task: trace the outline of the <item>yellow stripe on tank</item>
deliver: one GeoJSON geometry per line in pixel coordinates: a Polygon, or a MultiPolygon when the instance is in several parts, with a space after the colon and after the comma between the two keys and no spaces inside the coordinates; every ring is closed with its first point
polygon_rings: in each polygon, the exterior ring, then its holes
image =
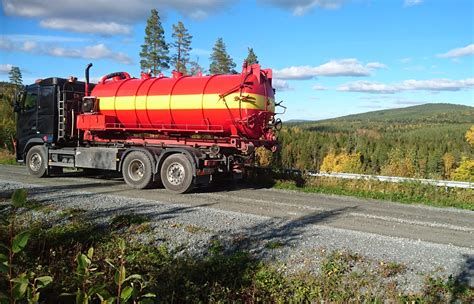
{"type": "MultiPolygon", "coordinates": [[[[243,94],[244,98],[240,101],[240,94],[236,93],[225,96],[225,101],[220,98],[218,94],[205,94],[203,103],[201,103],[203,95],[199,94],[185,95],[172,95],[171,102],[171,109],[202,109],[226,109],[227,107],[231,109],[250,109],[265,110],[265,97],[258,94],[243,94]]],[[[153,110],[170,110],[170,95],[158,95],[152,96],[140,95],[138,96],[127,96],[105,97],[99,97],[100,109],[103,110],[153,110]]],[[[267,109],[274,112],[274,100],[270,97],[270,104],[267,109]]]]}

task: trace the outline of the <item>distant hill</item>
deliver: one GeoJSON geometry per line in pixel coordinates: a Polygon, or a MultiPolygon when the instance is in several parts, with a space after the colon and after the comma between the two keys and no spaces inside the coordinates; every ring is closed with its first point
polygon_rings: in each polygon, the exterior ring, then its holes
{"type": "Polygon", "coordinates": [[[474,158],[474,150],[467,142],[465,138],[466,131],[474,124],[474,107],[450,104],[425,104],[411,107],[369,112],[324,120],[293,123],[286,123],[278,135],[281,145],[281,150],[275,157],[274,163],[280,167],[319,170],[328,155],[328,164],[341,171],[361,173],[430,178],[450,178],[455,169],[459,167],[464,158],[474,158]],[[343,160],[347,161],[348,167],[341,168],[343,160]]]}
{"type": "Polygon", "coordinates": [[[441,103],[435,104],[426,104],[409,107],[383,110],[351,115],[330,119],[319,121],[317,123],[328,122],[338,122],[342,121],[349,122],[349,121],[356,122],[381,122],[414,123],[419,122],[430,123],[474,123],[474,107],[460,105],[441,103]]]}
{"type": "Polygon", "coordinates": [[[294,123],[303,123],[314,122],[314,120],[297,119],[296,119],[290,119],[292,120],[284,121],[284,123],[296,124],[294,123]]]}

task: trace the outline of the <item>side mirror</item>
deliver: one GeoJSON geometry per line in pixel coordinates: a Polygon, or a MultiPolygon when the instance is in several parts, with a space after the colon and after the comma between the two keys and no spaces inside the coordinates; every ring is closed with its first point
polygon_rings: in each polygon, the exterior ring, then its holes
{"type": "Polygon", "coordinates": [[[14,104],[14,112],[18,112],[17,113],[21,112],[23,108],[22,106],[26,97],[26,90],[24,89],[20,90],[22,91],[17,92],[14,104]]]}
{"type": "Polygon", "coordinates": [[[14,112],[18,113],[21,112],[21,105],[17,102],[15,102],[14,107],[14,112]]]}

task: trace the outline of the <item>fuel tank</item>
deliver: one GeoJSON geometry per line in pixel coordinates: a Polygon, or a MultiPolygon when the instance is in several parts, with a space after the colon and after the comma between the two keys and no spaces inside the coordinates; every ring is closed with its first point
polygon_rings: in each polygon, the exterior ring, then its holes
{"type": "Polygon", "coordinates": [[[143,73],[140,79],[132,78],[125,72],[114,73],[104,76],[91,92],[91,96],[95,99],[96,105],[91,113],[85,113],[78,116],[78,128],[83,130],[96,131],[118,130],[126,132],[146,132],[172,134],[189,134],[211,135],[223,137],[236,136],[251,139],[258,139],[264,137],[269,128],[269,123],[274,119],[275,111],[274,91],[272,87],[272,69],[261,69],[258,64],[244,66],[241,73],[232,75],[185,76],[174,71],[172,77],[152,77],[143,73]]]}

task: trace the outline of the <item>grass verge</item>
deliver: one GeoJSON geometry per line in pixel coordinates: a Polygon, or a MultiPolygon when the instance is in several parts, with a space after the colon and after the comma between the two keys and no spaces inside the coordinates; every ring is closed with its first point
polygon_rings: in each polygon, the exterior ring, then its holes
{"type": "MultiPolygon", "coordinates": [[[[75,210],[64,216],[64,212],[58,212],[56,221],[48,212],[46,220],[41,220],[42,209],[29,210],[26,206],[18,215],[16,229],[18,233],[28,230],[31,236],[28,244],[15,260],[14,275],[33,272],[38,276],[52,276],[52,283],[42,289],[38,303],[74,303],[74,296],[66,296],[84,288],[84,273],[78,274],[78,257],[94,248],[89,260],[84,257],[94,274],[87,277],[87,285],[91,287],[99,286],[113,294],[117,271],[110,267],[112,261],[120,259],[128,273],[138,274],[143,278],[142,293],[154,294],[153,303],[225,303],[230,302],[263,303],[311,302],[350,303],[440,303],[451,302],[470,303],[474,298],[474,291],[456,279],[427,276],[422,291],[415,294],[403,292],[398,286],[397,276],[406,272],[406,267],[400,264],[381,262],[374,265],[359,255],[344,251],[321,252],[321,261],[319,270],[315,272],[304,271],[291,275],[279,271],[276,265],[263,262],[248,252],[230,250],[217,240],[210,241],[204,253],[197,256],[172,251],[162,243],[133,241],[139,234],[153,236],[157,231],[139,230],[133,227],[149,223],[146,217],[133,214],[123,214],[110,218],[107,222],[93,223],[85,211],[75,210]],[[126,251],[119,247],[123,239],[127,242],[126,251]]],[[[8,218],[3,218],[0,231],[0,243],[8,243],[8,218]]],[[[5,276],[0,276],[0,290],[8,291],[8,283],[5,276]]],[[[269,250],[277,249],[282,245],[276,243],[268,245],[269,250]]],[[[1,211],[7,211],[9,207],[3,203],[1,211]]],[[[4,217],[8,212],[1,212],[0,216],[4,217]]],[[[93,297],[97,303],[99,298],[93,297]]]]}
{"type": "Polygon", "coordinates": [[[280,189],[287,189],[313,193],[320,193],[342,195],[381,200],[386,200],[408,204],[422,204],[437,207],[451,207],[463,209],[474,210],[474,189],[468,189],[450,188],[438,187],[417,183],[392,183],[376,181],[362,180],[344,180],[322,177],[308,178],[302,186],[293,181],[283,180],[277,180],[274,187],[280,189]]]}
{"type": "Polygon", "coordinates": [[[305,177],[298,175],[287,175],[271,173],[268,171],[256,172],[249,176],[249,182],[267,187],[312,193],[333,194],[380,200],[384,200],[409,204],[420,204],[437,207],[452,207],[461,209],[474,210],[474,189],[470,189],[439,187],[414,182],[396,183],[385,182],[374,180],[361,180],[341,179],[330,177],[305,177]]]}
{"type": "Polygon", "coordinates": [[[13,165],[17,164],[15,157],[16,156],[9,151],[4,149],[0,149],[0,164],[13,165]]]}

